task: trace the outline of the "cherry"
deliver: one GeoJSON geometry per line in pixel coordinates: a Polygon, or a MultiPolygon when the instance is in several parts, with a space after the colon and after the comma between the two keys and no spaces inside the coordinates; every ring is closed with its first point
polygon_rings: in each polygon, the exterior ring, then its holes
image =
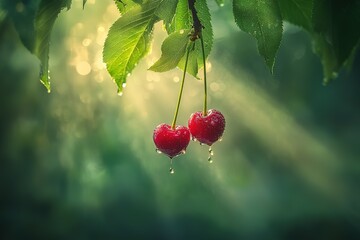
{"type": "Polygon", "coordinates": [[[206,116],[203,115],[203,112],[199,111],[192,114],[189,119],[188,124],[189,129],[194,139],[198,140],[201,143],[206,144],[210,146],[221,138],[225,128],[225,119],[220,111],[213,109],[209,109],[206,116]]]}
{"type": "Polygon", "coordinates": [[[174,128],[167,124],[164,123],[157,126],[154,131],[153,136],[153,140],[157,148],[157,150],[165,154],[172,159],[172,158],[184,153],[189,143],[190,139],[190,133],[189,129],[185,126],[177,126],[174,128]]]}

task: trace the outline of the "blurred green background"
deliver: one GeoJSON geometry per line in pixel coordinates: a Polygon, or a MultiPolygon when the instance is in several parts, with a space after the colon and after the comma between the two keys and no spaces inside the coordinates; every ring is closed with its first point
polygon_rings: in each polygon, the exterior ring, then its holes
{"type": "MultiPolygon", "coordinates": [[[[152,140],[152,130],[161,122],[171,123],[182,72],[178,69],[165,73],[156,73],[145,70],[160,56],[160,44],[166,35],[161,25],[156,25],[152,53],[142,60],[129,78],[123,96],[119,97],[102,61],[102,47],[109,27],[120,16],[112,0],[89,0],[84,11],[80,0],[74,1],[71,10],[62,12],[54,27],[50,55],[52,91],[49,95],[38,80],[39,62],[21,43],[12,24],[3,24],[0,29],[0,215],[0,239],[360,239],[360,81],[360,54],[356,56],[353,68],[349,73],[343,72],[325,88],[322,84],[322,68],[319,58],[313,54],[310,38],[304,31],[291,25],[285,25],[284,38],[278,53],[274,76],[270,75],[257,51],[255,40],[238,30],[231,16],[231,4],[219,9],[213,1],[209,1],[213,17],[215,44],[208,61],[209,71],[210,107],[220,109],[226,117],[227,123],[223,141],[213,145],[214,155],[212,164],[207,163],[208,149],[192,142],[184,155],[174,159],[175,174],[169,174],[169,159],[156,153],[152,140]]],[[[202,108],[202,82],[188,77],[185,87],[178,123],[185,124],[191,113],[202,108]]]]}

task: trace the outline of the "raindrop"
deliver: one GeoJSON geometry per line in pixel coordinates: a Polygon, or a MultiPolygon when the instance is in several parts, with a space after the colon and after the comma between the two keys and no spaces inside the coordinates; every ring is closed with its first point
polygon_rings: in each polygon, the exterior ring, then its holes
{"type": "Polygon", "coordinates": [[[185,154],[186,152],[186,150],[184,149],[179,153],[181,154],[185,154]]]}
{"type": "Polygon", "coordinates": [[[158,154],[162,154],[162,153],[159,149],[155,149],[155,150],[158,154]]]}
{"type": "Polygon", "coordinates": [[[200,142],[201,147],[202,146],[206,144],[205,143],[200,142]]]}
{"type": "Polygon", "coordinates": [[[122,90],[119,89],[117,93],[119,95],[117,96],[122,96],[123,94],[122,90]]]}
{"type": "Polygon", "coordinates": [[[184,30],[180,30],[179,34],[180,32],[180,34],[184,34],[184,30]]]}
{"type": "Polygon", "coordinates": [[[196,138],[192,136],[192,141],[196,142],[198,140],[196,138]]]}
{"type": "Polygon", "coordinates": [[[209,149],[209,155],[212,156],[214,155],[214,153],[211,147],[209,149]]]}
{"type": "Polygon", "coordinates": [[[122,87],[125,88],[127,84],[124,82],[123,84],[122,82],[122,87]]]}
{"type": "Polygon", "coordinates": [[[214,155],[213,151],[211,147],[209,147],[208,153],[209,151],[208,162],[211,163],[213,162],[212,157],[214,155]]]}
{"type": "Polygon", "coordinates": [[[173,164],[173,160],[170,156],[170,169],[169,170],[170,174],[174,174],[175,171],[174,170],[172,166],[173,164]]]}
{"type": "Polygon", "coordinates": [[[220,142],[224,140],[223,139],[221,136],[218,141],[220,142]]]}

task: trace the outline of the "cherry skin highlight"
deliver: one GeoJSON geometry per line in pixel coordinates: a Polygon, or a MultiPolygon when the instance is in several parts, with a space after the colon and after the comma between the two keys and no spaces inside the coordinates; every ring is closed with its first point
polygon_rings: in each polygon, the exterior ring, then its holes
{"type": "Polygon", "coordinates": [[[192,114],[189,119],[188,124],[189,129],[192,136],[201,143],[206,144],[210,146],[221,138],[225,129],[225,119],[220,111],[213,109],[208,110],[206,117],[201,110],[192,114]]]}
{"type": "Polygon", "coordinates": [[[164,123],[159,125],[155,129],[153,133],[153,140],[156,146],[157,150],[165,154],[169,157],[172,158],[184,153],[189,143],[190,139],[190,133],[189,129],[185,126],[176,126],[174,130],[170,125],[164,123]]]}

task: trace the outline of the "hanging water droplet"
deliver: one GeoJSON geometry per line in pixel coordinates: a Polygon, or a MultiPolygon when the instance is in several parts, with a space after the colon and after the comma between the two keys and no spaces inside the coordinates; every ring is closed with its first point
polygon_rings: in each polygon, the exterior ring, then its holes
{"type": "Polygon", "coordinates": [[[211,147],[209,149],[209,155],[212,156],[214,155],[214,153],[211,147]]]}
{"type": "Polygon", "coordinates": [[[210,155],[208,158],[208,162],[211,163],[213,162],[212,157],[210,155]]]}
{"type": "Polygon", "coordinates": [[[181,154],[185,154],[186,152],[186,150],[184,149],[179,153],[181,154]]]}
{"type": "Polygon", "coordinates": [[[117,96],[122,96],[123,94],[123,93],[120,89],[117,94],[119,95],[117,96]]]}
{"type": "Polygon", "coordinates": [[[156,151],[158,154],[162,154],[162,152],[158,149],[156,149],[156,151]]]}
{"type": "Polygon", "coordinates": [[[206,145],[204,143],[200,142],[200,144],[201,146],[206,145]]]}
{"type": "Polygon", "coordinates": [[[221,136],[218,141],[220,142],[224,140],[223,139],[221,136]]]}
{"type": "Polygon", "coordinates": [[[196,138],[192,136],[192,141],[196,142],[198,140],[196,138]]]}
{"type": "Polygon", "coordinates": [[[123,84],[122,82],[122,87],[125,88],[127,84],[124,82],[123,84]]]}
{"type": "Polygon", "coordinates": [[[174,174],[175,171],[174,170],[171,166],[169,170],[170,174],[174,174]]]}

